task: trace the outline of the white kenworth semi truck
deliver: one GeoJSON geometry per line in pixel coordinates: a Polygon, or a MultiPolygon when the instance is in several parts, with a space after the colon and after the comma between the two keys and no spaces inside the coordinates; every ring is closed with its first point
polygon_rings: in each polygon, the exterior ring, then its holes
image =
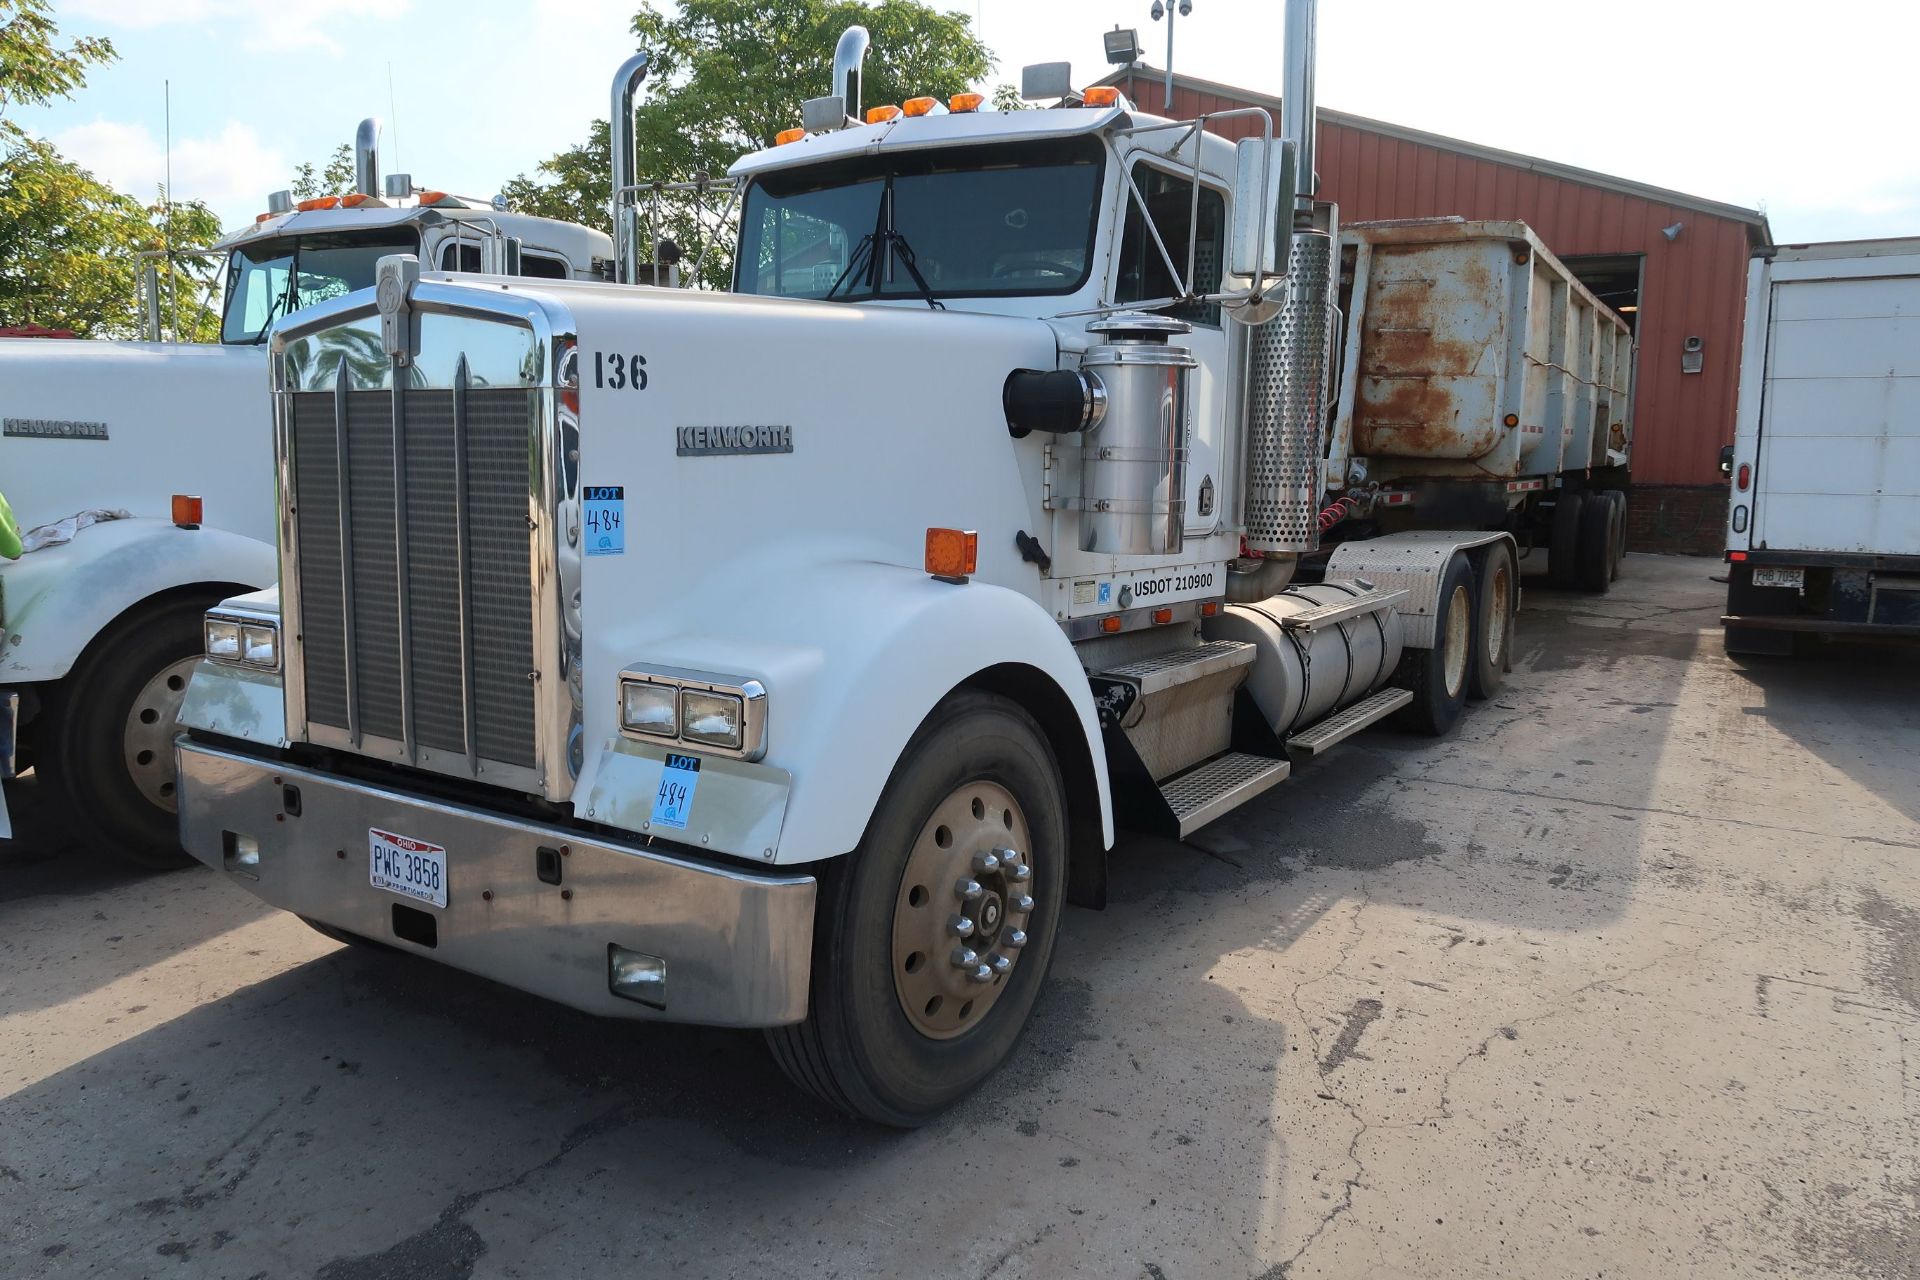
{"type": "MultiPolygon", "coordinates": [[[[276,580],[272,439],[265,420],[266,335],[277,318],[372,285],[378,258],[404,252],[443,268],[557,280],[598,278],[612,258],[611,238],[586,227],[506,212],[487,202],[417,188],[408,174],[379,175],[377,121],[367,120],[358,130],[356,191],[297,202],[278,191],[255,223],[211,248],[227,261],[222,333],[218,344],[0,339],[0,484],[24,528],[75,521],[16,562],[0,561],[0,779],[31,768],[54,795],[59,827],[139,863],[158,867],[190,861],[178,848],[172,741],[177,706],[202,648],[201,614],[234,591],[271,586],[276,580]]],[[[0,790],[0,839],[10,833],[4,792],[0,790]]]]}
{"type": "MultiPolygon", "coordinates": [[[[1116,826],[1184,836],[1285,780],[1293,763],[1394,712],[1435,733],[1501,682],[1514,636],[1516,540],[1502,528],[1409,529],[1322,545],[1321,520],[1352,533],[1372,514],[1325,485],[1336,223],[1310,193],[1312,115],[1240,143],[1137,111],[1110,90],[1071,94],[1064,64],[1028,69],[1027,92],[1059,103],[1013,114],[982,111],[976,96],[859,111],[857,29],[843,42],[833,97],[809,102],[793,139],[741,159],[742,211],[732,294],[442,276],[387,258],[377,287],[277,325],[271,346],[281,519],[280,591],[226,601],[207,616],[210,655],[189,685],[178,743],[183,844],[236,883],[341,940],[374,940],[601,1015],[762,1028],[791,1078],[835,1106],[890,1125],[922,1122],[984,1079],[1007,1056],[1034,1006],[1068,901],[1101,904],[1116,826]]],[[[1288,102],[1310,99],[1312,4],[1289,4],[1288,102]]]]}

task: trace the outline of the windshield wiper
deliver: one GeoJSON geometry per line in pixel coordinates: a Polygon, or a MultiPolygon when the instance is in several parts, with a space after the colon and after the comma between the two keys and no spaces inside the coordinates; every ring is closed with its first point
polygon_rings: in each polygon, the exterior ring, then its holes
{"type": "Polygon", "coordinates": [[[881,233],[881,238],[905,268],[920,291],[920,295],[932,310],[945,310],[944,304],[936,299],[930,286],[917,266],[915,255],[905,236],[896,229],[890,228],[881,233]]]}
{"type": "Polygon", "coordinates": [[[843,286],[855,273],[857,267],[863,276],[871,270],[872,252],[876,237],[875,233],[870,232],[863,235],[855,244],[849,255],[847,266],[826,293],[822,296],[822,300],[832,300],[843,286]]]}
{"type": "Polygon", "coordinates": [[[267,330],[271,325],[282,304],[293,290],[290,282],[289,289],[275,298],[269,308],[261,326],[256,333],[253,343],[257,344],[262,341],[267,330]]]}

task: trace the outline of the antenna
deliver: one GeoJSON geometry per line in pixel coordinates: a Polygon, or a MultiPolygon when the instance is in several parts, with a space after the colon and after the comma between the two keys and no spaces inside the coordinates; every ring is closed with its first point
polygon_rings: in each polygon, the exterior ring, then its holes
{"type": "Polygon", "coordinates": [[[389,92],[389,118],[391,122],[390,135],[393,159],[388,172],[405,172],[400,160],[399,143],[399,126],[393,86],[392,63],[390,59],[387,64],[387,76],[389,92]]]}

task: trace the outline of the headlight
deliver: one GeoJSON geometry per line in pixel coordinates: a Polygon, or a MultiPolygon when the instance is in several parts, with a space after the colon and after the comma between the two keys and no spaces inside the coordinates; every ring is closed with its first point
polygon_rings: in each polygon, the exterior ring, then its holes
{"type": "Polygon", "coordinates": [[[683,736],[690,742],[737,751],[742,745],[743,720],[743,698],[734,694],[699,691],[684,689],[681,696],[681,724],[683,736]]]}
{"type": "Polygon", "coordinates": [[[208,657],[218,661],[235,662],[240,661],[241,639],[241,628],[239,623],[227,619],[207,618],[204,623],[205,650],[208,657]]]}
{"type": "Polygon", "coordinates": [[[221,615],[209,615],[204,619],[205,654],[213,661],[268,670],[278,670],[278,626],[274,621],[221,615]]]}
{"type": "Polygon", "coordinates": [[[677,741],[691,747],[752,760],[759,759],[765,751],[766,690],[758,680],[671,667],[650,667],[623,671],[620,678],[620,724],[623,732],[662,741],[677,741]]]}
{"type": "Polygon", "coordinates": [[[242,658],[246,664],[269,669],[277,668],[277,628],[269,625],[247,625],[242,628],[242,658]]]}
{"type": "Polygon", "coordinates": [[[679,691],[678,686],[626,680],[622,685],[622,727],[628,731],[671,739],[678,736],[677,706],[679,691]]]}

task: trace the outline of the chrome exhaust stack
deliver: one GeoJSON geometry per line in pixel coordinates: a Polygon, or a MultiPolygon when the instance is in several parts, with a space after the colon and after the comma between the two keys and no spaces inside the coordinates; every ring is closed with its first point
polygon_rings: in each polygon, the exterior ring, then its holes
{"type": "Polygon", "coordinates": [[[845,115],[856,121],[862,120],[863,64],[870,45],[870,38],[865,26],[854,25],[847,28],[836,45],[833,62],[832,93],[841,99],[845,115]]]}
{"type": "Polygon", "coordinates": [[[633,188],[637,182],[637,166],[634,148],[633,118],[636,97],[651,68],[651,55],[643,49],[629,57],[617,71],[612,84],[610,120],[611,166],[611,214],[614,237],[616,282],[633,283],[638,279],[638,209],[633,188]]]}
{"type": "Polygon", "coordinates": [[[355,170],[355,189],[361,196],[378,197],[381,193],[379,155],[379,145],[382,128],[380,119],[369,117],[361,121],[357,128],[354,148],[355,170]]]}
{"type": "Polygon", "coordinates": [[[1284,303],[1276,317],[1248,332],[1248,379],[1246,387],[1246,538],[1251,549],[1265,554],[1310,552],[1319,548],[1319,507],[1324,485],[1324,445],[1333,317],[1334,235],[1315,224],[1314,146],[1317,128],[1314,95],[1316,0],[1287,0],[1281,135],[1293,145],[1296,162],[1294,204],[1284,303]]]}

